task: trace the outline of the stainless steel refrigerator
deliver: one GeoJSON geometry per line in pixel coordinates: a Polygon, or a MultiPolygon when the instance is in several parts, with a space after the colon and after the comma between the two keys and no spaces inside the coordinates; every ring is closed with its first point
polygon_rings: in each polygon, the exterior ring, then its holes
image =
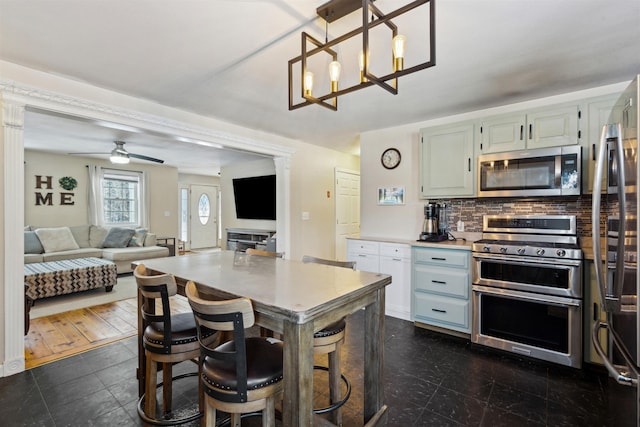
{"type": "Polygon", "coordinates": [[[640,426],[640,394],[638,389],[640,344],[640,318],[637,298],[640,287],[637,264],[639,250],[637,232],[640,228],[638,185],[639,167],[638,157],[639,121],[640,76],[639,74],[622,94],[613,110],[622,114],[614,124],[610,117],[611,124],[604,126],[598,148],[595,178],[593,190],[593,240],[595,269],[603,308],[607,314],[607,321],[596,321],[593,331],[594,346],[611,376],[620,384],[628,386],[636,401],[635,416],[636,425],[640,426]],[[606,233],[601,238],[601,207],[605,208],[607,219],[606,233]],[[603,193],[603,179],[606,175],[607,191],[603,193]],[[608,343],[599,342],[602,335],[607,336],[608,343]],[[603,328],[608,334],[599,334],[603,328]]]}

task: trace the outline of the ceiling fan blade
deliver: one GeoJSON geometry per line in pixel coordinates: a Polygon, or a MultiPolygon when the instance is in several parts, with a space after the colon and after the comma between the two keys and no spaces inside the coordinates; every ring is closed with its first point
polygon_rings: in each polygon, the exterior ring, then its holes
{"type": "Polygon", "coordinates": [[[109,152],[72,152],[66,154],[73,155],[107,155],[111,153],[109,152]]]}
{"type": "Polygon", "coordinates": [[[129,152],[129,154],[128,152],[129,157],[145,160],[162,164],[164,163],[164,160],[159,159],[142,155],[129,152]]]}

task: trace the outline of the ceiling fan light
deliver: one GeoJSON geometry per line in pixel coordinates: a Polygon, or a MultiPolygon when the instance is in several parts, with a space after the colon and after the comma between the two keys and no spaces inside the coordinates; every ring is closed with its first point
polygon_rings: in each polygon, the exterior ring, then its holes
{"type": "Polygon", "coordinates": [[[127,153],[123,153],[122,151],[117,148],[116,148],[111,152],[110,159],[111,163],[116,164],[127,164],[131,161],[127,153]]]}

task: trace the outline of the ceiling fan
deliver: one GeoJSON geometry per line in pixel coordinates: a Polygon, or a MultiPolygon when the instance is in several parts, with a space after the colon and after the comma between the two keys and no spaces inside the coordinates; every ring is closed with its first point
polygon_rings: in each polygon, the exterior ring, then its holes
{"type": "Polygon", "coordinates": [[[94,152],[76,153],[68,153],[74,155],[99,154],[109,154],[111,163],[120,164],[126,164],[130,162],[130,158],[135,158],[139,159],[158,163],[163,164],[164,160],[159,159],[139,154],[131,153],[127,151],[124,147],[125,141],[113,141],[116,146],[110,153],[98,153],[94,152]]]}

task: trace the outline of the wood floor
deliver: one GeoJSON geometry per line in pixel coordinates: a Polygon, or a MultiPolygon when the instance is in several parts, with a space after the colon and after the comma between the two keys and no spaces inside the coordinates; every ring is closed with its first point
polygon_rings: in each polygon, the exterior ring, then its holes
{"type": "MultiPolygon", "coordinates": [[[[81,309],[30,320],[30,332],[25,337],[25,367],[28,369],[105,345],[121,339],[127,338],[137,333],[137,300],[134,298],[81,309]]],[[[187,299],[178,295],[171,298],[172,312],[191,312],[187,299]]]]}

